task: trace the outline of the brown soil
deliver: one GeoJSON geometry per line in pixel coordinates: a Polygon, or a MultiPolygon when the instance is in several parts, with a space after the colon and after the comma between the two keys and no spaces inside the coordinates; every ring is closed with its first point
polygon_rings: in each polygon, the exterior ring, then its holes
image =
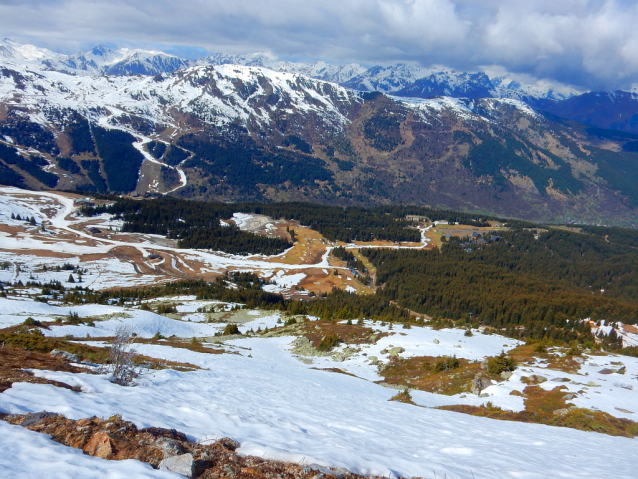
{"type": "Polygon", "coordinates": [[[8,346],[0,347],[0,394],[11,387],[14,382],[25,382],[41,384],[51,384],[55,386],[71,389],[77,392],[79,388],[74,388],[62,382],[48,380],[44,378],[35,377],[31,372],[25,371],[22,369],[43,369],[53,371],[63,371],[76,373],[81,372],[89,372],[88,370],[70,365],[67,361],[43,352],[33,351],[29,351],[19,348],[8,346]]]}
{"type": "Polygon", "coordinates": [[[304,322],[302,333],[311,342],[314,347],[317,347],[322,338],[335,333],[343,343],[351,345],[368,344],[373,344],[383,337],[388,336],[388,333],[383,333],[375,334],[372,328],[367,327],[355,324],[350,325],[346,324],[340,324],[320,321],[304,322]],[[370,339],[374,335],[376,339],[370,339]]]}

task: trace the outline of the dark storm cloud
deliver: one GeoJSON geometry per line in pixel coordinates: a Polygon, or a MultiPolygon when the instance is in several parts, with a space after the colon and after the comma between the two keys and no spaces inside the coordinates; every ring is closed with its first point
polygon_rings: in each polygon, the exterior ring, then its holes
{"type": "Polygon", "coordinates": [[[367,64],[415,61],[423,65],[440,64],[454,68],[472,70],[480,66],[499,65],[510,71],[563,81],[594,88],[625,87],[638,80],[638,7],[635,1],[605,0],[249,0],[200,0],[184,1],[162,0],[108,0],[0,0],[0,29],[5,36],[68,52],[102,43],[147,47],[154,45],[171,46],[175,49],[194,47],[210,51],[267,52],[279,57],[303,60],[322,59],[335,62],[356,61],[367,64]]]}

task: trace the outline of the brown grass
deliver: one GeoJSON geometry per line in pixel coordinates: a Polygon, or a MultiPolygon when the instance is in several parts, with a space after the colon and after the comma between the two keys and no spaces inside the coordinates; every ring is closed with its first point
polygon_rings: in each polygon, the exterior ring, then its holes
{"type": "Polygon", "coordinates": [[[470,392],[471,382],[477,373],[481,371],[480,364],[464,359],[459,359],[460,367],[449,371],[435,372],[435,365],[442,357],[424,356],[405,358],[393,357],[385,368],[380,373],[384,378],[384,383],[416,389],[439,394],[452,395],[464,392],[470,392]]]}
{"type": "Polygon", "coordinates": [[[638,423],[625,419],[619,419],[607,413],[580,408],[565,410],[570,405],[564,401],[564,387],[557,387],[550,391],[546,391],[538,386],[527,386],[522,394],[526,397],[525,404],[525,410],[518,412],[504,410],[489,403],[480,407],[463,405],[441,406],[440,409],[478,416],[501,420],[543,424],[561,427],[568,427],[580,430],[597,432],[614,436],[634,437],[638,435],[638,423]],[[554,411],[564,410],[562,414],[555,414],[554,411]]]}

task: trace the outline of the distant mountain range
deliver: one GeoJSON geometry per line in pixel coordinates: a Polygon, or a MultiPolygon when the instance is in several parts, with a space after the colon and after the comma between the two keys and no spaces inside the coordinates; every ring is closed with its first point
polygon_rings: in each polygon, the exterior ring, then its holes
{"type": "Polygon", "coordinates": [[[484,72],[469,73],[452,71],[444,68],[424,68],[412,65],[398,64],[391,66],[375,66],[368,68],[358,64],[335,65],[320,61],[313,63],[301,63],[277,60],[262,54],[236,55],[221,53],[203,57],[193,61],[156,51],[135,50],[126,48],[112,50],[104,46],[98,46],[89,51],[71,55],[65,55],[31,45],[24,45],[5,39],[0,44],[0,60],[11,61],[35,68],[79,75],[154,75],[172,72],[197,65],[219,65],[232,64],[267,68],[274,71],[300,74],[360,91],[378,91],[403,96],[426,98],[437,96],[448,96],[472,98],[510,98],[536,102],[545,100],[559,101],[582,93],[577,90],[559,83],[539,82],[523,85],[510,74],[491,78],[484,72]]]}
{"type": "Polygon", "coordinates": [[[309,64],[276,61],[263,55],[236,56],[220,54],[189,62],[164,53],[99,47],[71,57],[5,40],[0,46],[0,183],[32,188],[143,194],[171,194],[179,197],[225,201],[254,200],[312,201],[338,205],[420,204],[536,220],[638,225],[638,174],[637,95],[631,92],[573,93],[549,85],[521,86],[509,78],[444,71],[428,71],[407,65],[367,68],[355,64],[336,66],[321,62],[309,64]]]}

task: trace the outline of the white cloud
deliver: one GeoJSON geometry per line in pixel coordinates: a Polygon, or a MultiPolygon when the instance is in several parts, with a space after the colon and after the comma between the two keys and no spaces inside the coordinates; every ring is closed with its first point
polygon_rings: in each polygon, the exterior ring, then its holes
{"type": "Polygon", "coordinates": [[[280,0],[191,0],[186,2],[171,0],[19,0],[0,0],[0,29],[3,35],[71,53],[101,43],[142,46],[155,45],[204,48],[210,51],[269,52],[283,58],[388,63],[415,61],[425,64],[437,63],[460,69],[472,69],[482,65],[499,65],[512,71],[592,86],[612,88],[638,82],[638,5],[632,0],[280,0]]]}

